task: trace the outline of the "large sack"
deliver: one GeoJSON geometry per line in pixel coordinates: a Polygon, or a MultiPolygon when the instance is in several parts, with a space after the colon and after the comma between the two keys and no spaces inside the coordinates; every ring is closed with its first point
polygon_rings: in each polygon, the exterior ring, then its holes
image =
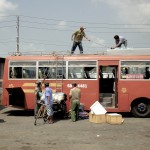
{"type": "Polygon", "coordinates": [[[57,93],[53,93],[53,102],[61,103],[61,101],[66,100],[66,96],[65,95],[63,92],[59,92],[57,93]]]}

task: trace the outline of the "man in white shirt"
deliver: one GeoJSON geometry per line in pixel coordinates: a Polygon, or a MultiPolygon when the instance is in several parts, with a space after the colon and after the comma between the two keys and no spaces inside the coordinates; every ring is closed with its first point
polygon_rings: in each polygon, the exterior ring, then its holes
{"type": "Polygon", "coordinates": [[[117,46],[111,47],[111,49],[120,48],[121,48],[122,44],[123,44],[126,49],[127,45],[127,40],[122,36],[115,35],[114,37],[116,45],[117,46]]]}

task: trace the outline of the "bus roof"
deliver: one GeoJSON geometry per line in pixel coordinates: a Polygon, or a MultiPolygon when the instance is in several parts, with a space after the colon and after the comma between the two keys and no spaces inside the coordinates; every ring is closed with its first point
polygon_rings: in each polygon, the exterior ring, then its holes
{"type": "Polygon", "coordinates": [[[58,53],[58,55],[55,51],[55,53],[44,54],[40,53],[39,55],[37,54],[30,54],[29,52],[29,55],[25,54],[19,54],[13,53],[13,55],[7,57],[6,59],[15,60],[50,60],[118,60],[125,59],[123,60],[130,59],[136,59],[134,60],[141,59],[150,59],[150,48],[128,48],[126,49],[109,49],[103,52],[95,54],[74,54],[72,55],[68,53],[58,53]]]}

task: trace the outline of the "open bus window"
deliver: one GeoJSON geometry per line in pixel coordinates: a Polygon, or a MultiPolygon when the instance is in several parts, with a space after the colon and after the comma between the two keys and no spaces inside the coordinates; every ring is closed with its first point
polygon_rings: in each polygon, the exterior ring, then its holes
{"type": "Polygon", "coordinates": [[[24,78],[31,79],[36,78],[36,68],[34,67],[10,67],[9,72],[9,77],[12,78],[17,78],[15,79],[20,78],[18,79],[24,78]]]}
{"type": "Polygon", "coordinates": [[[9,70],[10,70],[9,73],[9,77],[12,78],[22,78],[22,67],[10,67],[9,70]]]}
{"type": "Polygon", "coordinates": [[[96,67],[84,67],[84,78],[89,79],[96,79],[97,77],[96,71],[96,67]]]}
{"type": "Polygon", "coordinates": [[[52,78],[52,72],[50,68],[48,67],[39,67],[38,72],[38,78],[40,79],[45,78],[45,77],[49,79],[50,78],[52,78]]]}
{"type": "Polygon", "coordinates": [[[56,67],[58,68],[54,67],[39,67],[38,72],[38,78],[41,79],[46,77],[48,79],[57,79],[55,78],[59,79],[66,78],[65,68],[63,67],[56,67]]]}
{"type": "Polygon", "coordinates": [[[71,79],[82,79],[83,77],[83,69],[80,67],[75,67],[71,68],[68,68],[68,78],[71,79]]]}
{"type": "Polygon", "coordinates": [[[68,64],[68,78],[71,79],[96,79],[97,77],[96,61],[69,61],[68,64]]]}
{"type": "Polygon", "coordinates": [[[9,78],[22,79],[35,79],[36,77],[36,61],[10,61],[9,66],[9,78]]]}
{"type": "Polygon", "coordinates": [[[68,78],[71,79],[96,79],[97,74],[96,73],[96,67],[82,67],[84,68],[80,67],[69,67],[68,74],[68,78]]]}
{"type": "Polygon", "coordinates": [[[34,79],[36,78],[36,68],[34,67],[24,67],[23,66],[22,71],[23,78],[34,79]]]}
{"type": "Polygon", "coordinates": [[[150,61],[125,61],[121,62],[121,69],[120,76],[121,74],[121,79],[150,79],[150,61]]]}

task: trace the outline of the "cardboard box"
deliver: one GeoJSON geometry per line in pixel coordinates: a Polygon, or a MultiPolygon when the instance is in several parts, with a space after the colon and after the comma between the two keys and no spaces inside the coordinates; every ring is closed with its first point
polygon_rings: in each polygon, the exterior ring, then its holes
{"type": "Polygon", "coordinates": [[[106,114],[106,122],[110,124],[122,124],[124,122],[124,118],[123,120],[122,115],[115,113],[109,113],[111,114],[106,114]]]}
{"type": "Polygon", "coordinates": [[[95,123],[106,123],[106,115],[104,114],[99,114],[101,115],[92,114],[90,111],[89,116],[89,121],[95,123]]]}
{"type": "Polygon", "coordinates": [[[106,114],[107,111],[105,109],[97,100],[90,108],[93,113],[97,115],[102,114],[106,114]]]}

